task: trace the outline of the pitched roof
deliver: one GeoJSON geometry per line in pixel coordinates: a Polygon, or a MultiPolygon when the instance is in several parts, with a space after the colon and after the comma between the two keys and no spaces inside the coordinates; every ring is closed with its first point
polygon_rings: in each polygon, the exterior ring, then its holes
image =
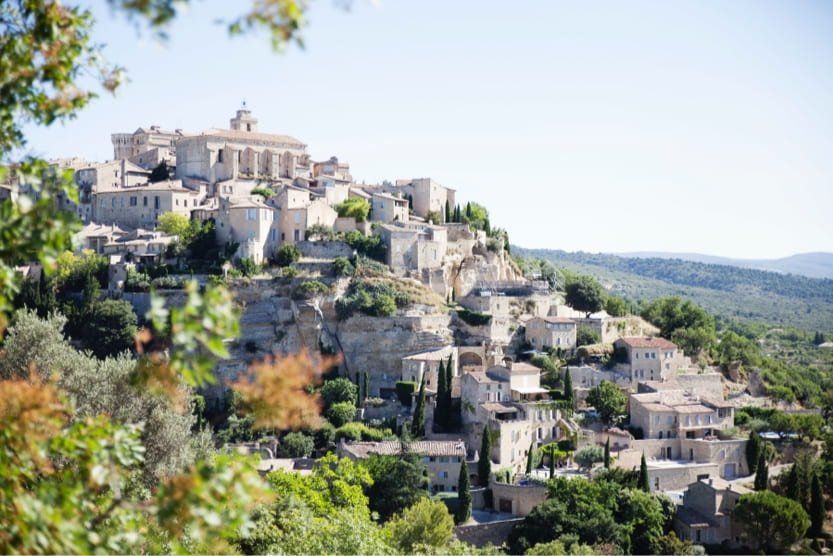
{"type": "Polygon", "coordinates": [[[676,344],[660,337],[624,337],[617,340],[633,348],[646,348],[669,349],[677,349],[676,344]]]}
{"type": "Polygon", "coordinates": [[[544,317],[534,317],[530,320],[540,319],[548,323],[555,324],[571,324],[575,325],[576,323],[575,321],[569,318],[564,317],[552,316],[546,316],[544,317]]]}
{"type": "Polygon", "coordinates": [[[305,148],[307,145],[296,138],[286,135],[275,134],[226,129],[211,128],[201,133],[202,136],[218,137],[238,141],[252,140],[256,141],[286,144],[291,144],[300,148],[305,148]]]}
{"type": "Polygon", "coordinates": [[[366,458],[372,455],[398,455],[407,451],[424,456],[458,456],[465,457],[466,453],[465,443],[461,440],[430,440],[414,441],[403,447],[403,442],[396,440],[376,442],[360,442],[344,443],[340,448],[358,458],[366,458]]]}

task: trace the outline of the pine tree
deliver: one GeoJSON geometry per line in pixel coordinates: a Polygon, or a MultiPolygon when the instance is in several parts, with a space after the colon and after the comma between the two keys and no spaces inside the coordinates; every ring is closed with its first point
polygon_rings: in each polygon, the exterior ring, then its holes
{"type": "Polygon", "coordinates": [[[490,431],[487,424],[484,428],[481,443],[478,465],[478,479],[480,486],[488,487],[489,478],[491,474],[491,444],[490,431]]]}
{"type": "Polygon", "coordinates": [[[468,469],[465,458],[462,458],[458,481],[458,505],[455,514],[455,520],[457,524],[464,523],[471,517],[472,503],[472,499],[468,469]]]}
{"type": "Polygon", "coordinates": [[[443,432],[446,428],[447,422],[446,389],[446,371],[444,363],[441,358],[437,372],[438,377],[437,382],[437,400],[434,415],[434,422],[443,432]]]}
{"type": "Polygon", "coordinates": [[[768,466],[764,452],[761,451],[756,467],[756,472],[754,482],[754,489],[757,491],[767,490],[769,486],[768,466]]]}
{"type": "Polygon", "coordinates": [[[610,440],[609,435],[605,443],[604,452],[604,465],[605,469],[610,469],[610,440]]]}
{"type": "Polygon", "coordinates": [[[638,480],[638,488],[645,492],[650,492],[650,484],[648,474],[647,464],[644,452],[642,454],[640,465],[640,470],[638,480]]]}
{"type": "Polygon", "coordinates": [[[535,455],[534,442],[530,446],[527,456],[526,472],[528,476],[531,474],[534,466],[534,459],[535,455]]]}
{"type": "Polygon", "coordinates": [[[573,405],[573,393],[571,376],[569,370],[565,370],[563,382],[564,386],[564,390],[563,395],[565,401],[569,402],[570,407],[574,406],[573,405]]]}
{"type": "Polygon", "coordinates": [[[411,426],[411,433],[414,438],[419,438],[424,436],[424,417],[425,395],[425,374],[423,374],[418,395],[416,406],[414,410],[413,418],[411,426]]]}
{"type": "Polygon", "coordinates": [[[450,204],[448,200],[446,200],[445,207],[445,222],[449,224],[452,220],[451,208],[450,204]]]}
{"type": "Polygon", "coordinates": [[[812,478],[810,507],[809,512],[811,521],[811,525],[809,531],[809,536],[814,537],[819,537],[823,535],[823,528],[826,511],[825,512],[823,493],[821,481],[818,473],[814,473],[812,478]]]}
{"type": "Polygon", "coordinates": [[[746,456],[747,464],[750,473],[754,473],[756,471],[758,462],[762,449],[762,443],[760,435],[757,432],[753,431],[750,433],[746,447],[746,456]]]}

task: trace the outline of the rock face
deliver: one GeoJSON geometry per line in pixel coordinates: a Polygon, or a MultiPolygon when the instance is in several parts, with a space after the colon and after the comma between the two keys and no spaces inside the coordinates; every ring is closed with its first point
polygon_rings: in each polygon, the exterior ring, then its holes
{"type": "Polygon", "coordinates": [[[451,263],[448,269],[444,269],[447,285],[454,290],[454,295],[458,298],[468,295],[478,282],[504,282],[525,281],[521,272],[505,252],[493,252],[486,249],[475,249],[473,256],[451,263]]]}

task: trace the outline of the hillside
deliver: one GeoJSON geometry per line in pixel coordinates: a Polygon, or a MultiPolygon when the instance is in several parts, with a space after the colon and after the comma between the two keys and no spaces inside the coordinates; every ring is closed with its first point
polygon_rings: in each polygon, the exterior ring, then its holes
{"type": "Polygon", "coordinates": [[[646,258],[564,251],[513,247],[512,251],[515,256],[542,258],[559,267],[594,275],[611,291],[631,300],[647,300],[670,295],[691,299],[719,316],[814,330],[833,331],[833,281],[732,266],[654,257],[646,258]]]}
{"type": "Polygon", "coordinates": [[[777,259],[748,259],[730,258],[694,253],[650,252],[634,252],[630,253],[619,253],[618,256],[629,258],[650,258],[673,259],[710,264],[725,265],[791,274],[795,274],[812,278],[833,278],[833,253],[818,252],[797,254],[777,259]]]}

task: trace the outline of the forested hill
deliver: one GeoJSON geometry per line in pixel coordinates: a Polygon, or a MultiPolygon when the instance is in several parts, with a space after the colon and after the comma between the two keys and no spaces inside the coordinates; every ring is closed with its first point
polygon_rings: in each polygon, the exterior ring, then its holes
{"type": "Polygon", "coordinates": [[[540,249],[527,249],[512,246],[512,253],[516,256],[546,259],[556,266],[594,275],[614,292],[632,300],[647,299],[668,295],[677,295],[694,300],[720,316],[747,319],[814,330],[833,331],[833,280],[807,277],[718,264],[709,264],[678,259],[625,257],[615,255],[540,249]]]}

